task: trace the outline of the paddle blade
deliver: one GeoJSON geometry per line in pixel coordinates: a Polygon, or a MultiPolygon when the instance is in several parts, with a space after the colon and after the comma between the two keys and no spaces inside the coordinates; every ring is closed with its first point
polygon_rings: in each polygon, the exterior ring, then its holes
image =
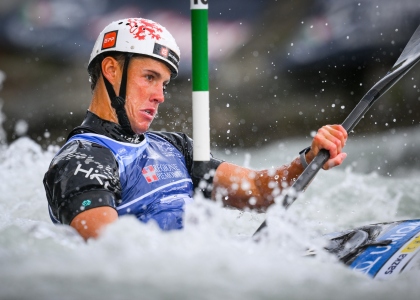
{"type": "Polygon", "coordinates": [[[392,68],[390,72],[392,72],[396,69],[410,65],[410,64],[418,59],[420,55],[420,26],[419,26],[409,41],[398,59],[392,68]]]}
{"type": "Polygon", "coordinates": [[[385,93],[409,71],[420,59],[420,25],[410,39],[397,61],[387,74],[370,89],[344,121],[342,124],[345,129],[349,132],[351,132],[361,119],[374,103],[378,99],[385,93]]]}

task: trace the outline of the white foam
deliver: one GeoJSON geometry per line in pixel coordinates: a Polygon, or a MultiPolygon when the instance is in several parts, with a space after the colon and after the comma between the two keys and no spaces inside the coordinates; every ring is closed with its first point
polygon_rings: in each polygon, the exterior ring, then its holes
{"type": "MultiPolygon", "coordinates": [[[[45,194],[42,184],[43,176],[56,150],[44,151],[33,140],[21,138],[0,151],[0,299],[163,299],[332,299],[418,299],[418,282],[420,270],[409,272],[388,283],[376,282],[351,271],[321,250],[324,241],[316,237],[324,233],[376,222],[419,217],[420,176],[408,178],[385,177],[374,173],[362,174],[343,168],[320,173],[302,197],[286,212],[279,205],[270,210],[268,214],[270,237],[257,243],[250,236],[264,219],[265,215],[222,208],[219,204],[198,198],[187,207],[185,230],[175,232],[161,232],[154,223],[144,224],[131,217],[124,217],[108,228],[100,239],[84,243],[70,227],[53,225],[49,220],[45,194]],[[319,254],[316,258],[303,256],[307,248],[317,249],[319,254]]],[[[259,151],[251,153],[250,164],[257,162],[259,151]]],[[[277,157],[267,163],[271,165],[280,163],[277,157]]],[[[292,147],[299,148],[302,142],[291,142],[292,147]]]]}

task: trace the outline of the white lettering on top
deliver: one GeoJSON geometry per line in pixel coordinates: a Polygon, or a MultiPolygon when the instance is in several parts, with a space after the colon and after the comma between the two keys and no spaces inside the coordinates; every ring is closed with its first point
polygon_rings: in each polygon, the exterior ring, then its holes
{"type": "Polygon", "coordinates": [[[79,164],[78,165],[74,173],[74,175],[76,175],[80,172],[85,174],[84,178],[88,178],[92,180],[95,179],[99,182],[99,184],[104,186],[106,189],[109,185],[109,182],[107,181],[104,183],[101,179],[101,178],[106,180],[109,179],[108,176],[101,174],[97,174],[99,172],[96,169],[95,174],[92,174],[92,171],[95,169],[93,168],[88,169],[90,170],[85,170],[80,167],[83,165],[79,164]]]}

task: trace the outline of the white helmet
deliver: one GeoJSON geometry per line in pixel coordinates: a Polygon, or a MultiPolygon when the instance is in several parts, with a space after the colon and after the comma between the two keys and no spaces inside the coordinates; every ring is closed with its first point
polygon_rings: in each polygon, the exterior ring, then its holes
{"type": "Polygon", "coordinates": [[[110,23],[99,35],[96,41],[90,56],[89,66],[96,57],[101,54],[110,51],[114,51],[138,54],[149,56],[160,60],[167,64],[171,71],[171,78],[177,77],[180,54],[180,50],[173,37],[166,28],[155,22],[147,19],[139,18],[129,18],[110,23]]]}

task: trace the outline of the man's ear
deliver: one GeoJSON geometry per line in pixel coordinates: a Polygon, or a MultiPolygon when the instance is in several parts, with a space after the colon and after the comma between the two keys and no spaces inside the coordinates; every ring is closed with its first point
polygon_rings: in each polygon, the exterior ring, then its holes
{"type": "Polygon", "coordinates": [[[109,56],[104,58],[101,64],[102,71],[102,75],[106,78],[107,78],[110,83],[116,88],[115,84],[119,86],[121,78],[121,69],[120,65],[118,61],[112,57],[109,56]]]}

